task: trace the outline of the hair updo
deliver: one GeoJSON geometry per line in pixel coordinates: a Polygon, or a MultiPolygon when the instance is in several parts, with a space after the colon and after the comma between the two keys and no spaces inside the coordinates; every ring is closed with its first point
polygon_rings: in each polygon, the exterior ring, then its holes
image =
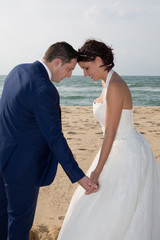
{"type": "Polygon", "coordinates": [[[96,57],[100,57],[102,59],[103,63],[104,64],[100,66],[103,67],[105,66],[105,70],[109,71],[111,69],[114,67],[114,56],[112,51],[113,49],[105,44],[105,43],[98,41],[88,39],[80,49],[78,49],[78,57],[77,61],[80,62],[80,61],[85,62],[87,62],[94,61],[96,57]]]}

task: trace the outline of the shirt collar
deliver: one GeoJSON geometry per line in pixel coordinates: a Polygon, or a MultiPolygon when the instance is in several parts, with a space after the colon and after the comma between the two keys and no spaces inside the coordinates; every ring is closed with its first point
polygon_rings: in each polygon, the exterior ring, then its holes
{"type": "Polygon", "coordinates": [[[38,61],[45,67],[45,68],[48,74],[50,80],[51,80],[51,76],[52,76],[50,71],[46,64],[41,60],[38,61]]]}

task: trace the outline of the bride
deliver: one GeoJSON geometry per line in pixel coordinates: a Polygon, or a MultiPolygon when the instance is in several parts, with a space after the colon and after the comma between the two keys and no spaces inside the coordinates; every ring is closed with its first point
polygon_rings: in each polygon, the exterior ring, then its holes
{"type": "Polygon", "coordinates": [[[154,156],[147,140],[138,132],[134,129],[133,120],[133,111],[131,94],[124,80],[112,69],[114,66],[112,49],[102,42],[94,40],[88,40],[79,50],[78,63],[84,72],[84,76],[90,76],[95,81],[102,80],[102,92],[101,97],[95,100],[93,104],[93,109],[95,117],[101,124],[104,136],[103,144],[87,173],[95,183],[99,183],[99,191],[90,195],[85,195],[85,190],[79,186],[73,196],[59,235],[58,240],[154,240],[160,240],[160,229],[159,225],[160,219],[160,168],[158,163],[154,156]]]}

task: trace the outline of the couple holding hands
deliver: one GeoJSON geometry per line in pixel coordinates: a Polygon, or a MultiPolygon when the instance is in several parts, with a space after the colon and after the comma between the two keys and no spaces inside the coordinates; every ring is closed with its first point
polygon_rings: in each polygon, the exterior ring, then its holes
{"type": "Polygon", "coordinates": [[[103,42],[94,40],[87,40],[77,53],[72,46],[65,42],[57,42],[49,47],[42,60],[33,63],[21,64],[15,67],[8,75],[5,81],[0,102],[0,240],[25,240],[29,240],[29,232],[33,223],[38,194],[40,186],[45,186],[52,183],[56,174],[58,162],[59,162],[72,183],[78,182],[79,186],[73,196],[57,240],[60,240],[159,240],[160,236],[159,222],[160,218],[160,208],[159,204],[160,194],[160,168],[146,139],[134,129],[132,98],[126,83],[113,69],[114,65],[114,58],[112,49],[103,42]],[[53,82],[59,82],[64,78],[70,78],[77,62],[83,71],[85,76],[89,76],[94,81],[102,80],[102,91],[100,97],[93,102],[93,111],[96,118],[101,124],[104,138],[102,146],[86,174],[80,169],[63,135],[61,123],[61,115],[59,95],[53,82]]]}

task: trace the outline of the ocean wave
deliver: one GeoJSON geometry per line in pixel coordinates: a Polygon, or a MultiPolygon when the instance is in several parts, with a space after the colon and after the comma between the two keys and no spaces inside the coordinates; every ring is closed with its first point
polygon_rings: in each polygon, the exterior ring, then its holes
{"type": "MultiPolygon", "coordinates": [[[[87,106],[92,105],[92,103],[96,98],[100,96],[102,87],[101,85],[101,81],[96,82],[92,81],[89,77],[77,76],[73,76],[69,79],[65,79],[59,83],[53,83],[56,87],[59,92],[60,96],[60,100],[62,105],[82,105],[87,106]]],[[[123,78],[126,82],[131,92],[133,100],[133,104],[139,106],[137,105],[150,106],[160,106],[160,76],[122,76],[123,78]]],[[[3,88],[4,81],[6,77],[5,75],[0,75],[0,97],[2,92],[3,88]]]]}

